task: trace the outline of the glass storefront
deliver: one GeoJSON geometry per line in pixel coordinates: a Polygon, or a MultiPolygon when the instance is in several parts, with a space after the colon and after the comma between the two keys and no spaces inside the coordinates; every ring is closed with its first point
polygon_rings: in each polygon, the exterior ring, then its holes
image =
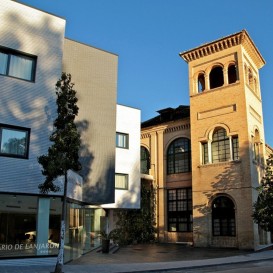
{"type": "Polygon", "coordinates": [[[60,198],[46,198],[48,205],[48,210],[46,211],[43,204],[39,203],[39,198],[36,196],[16,195],[8,195],[0,194],[0,257],[20,257],[42,255],[56,255],[58,252],[58,238],[60,222],[60,211],[59,209],[61,202],[60,198]],[[38,207],[40,212],[41,216],[38,215],[38,207]],[[43,225],[43,229],[38,227],[43,225]]]}
{"type": "MultiPolygon", "coordinates": [[[[5,194],[0,194],[0,258],[45,256],[58,254],[60,230],[61,212],[62,205],[61,198],[57,197],[48,197],[21,195],[5,194]]],[[[65,244],[65,262],[76,258],[100,245],[99,232],[100,234],[100,218],[105,215],[105,211],[97,207],[89,207],[74,203],[68,202],[67,206],[65,244]]]]}
{"type": "Polygon", "coordinates": [[[73,203],[68,203],[67,208],[67,223],[66,227],[65,250],[65,262],[72,260],[93,249],[97,247],[101,244],[99,236],[100,230],[100,216],[105,215],[104,210],[100,208],[90,208],[73,203]]]}

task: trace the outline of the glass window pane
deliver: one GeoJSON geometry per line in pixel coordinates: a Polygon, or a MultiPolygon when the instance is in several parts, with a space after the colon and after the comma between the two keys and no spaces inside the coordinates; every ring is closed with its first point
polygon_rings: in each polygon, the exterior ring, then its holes
{"type": "Polygon", "coordinates": [[[180,138],[178,139],[177,139],[171,143],[168,149],[167,156],[168,154],[167,161],[167,173],[170,174],[176,173],[189,172],[190,170],[190,156],[191,158],[190,149],[190,140],[186,138],[180,138]]]}
{"type": "Polygon", "coordinates": [[[32,74],[33,64],[33,60],[29,58],[22,56],[20,56],[10,55],[9,74],[11,76],[17,77],[22,79],[31,80],[32,80],[32,74]]]}
{"type": "Polygon", "coordinates": [[[123,148],[127,148],[129,147],[128,142],[129,138],[128,134],[116,133],[116,147],[123,148]]]}
{"type": "Polygon", "coordinates": [[[7,54],[0,52],[0,74],[4,74],[4,76],[7,72],[8,56],[7,54]]]}
{"type": "Polygon", "coordinates": [[[1,133],[1,153],[17,155],[22,156],[26,156],[27,150],[27,137],[28,133],[25,131],[16,130],[12,129],[2,128],[1,133]]]}
{"type": "Polygon", "coordinates": [[[128,189],[128,175],[126,174],[116,174],[115,177],[115,188],[118,189],[128,189]]]}

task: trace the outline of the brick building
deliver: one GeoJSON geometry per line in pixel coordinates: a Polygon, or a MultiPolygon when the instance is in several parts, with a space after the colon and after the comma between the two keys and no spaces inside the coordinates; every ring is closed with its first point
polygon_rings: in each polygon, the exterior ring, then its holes
{"type": "Polygon", "coordinates": [[[189,71],[189,86],[190,106],[180,106],[175,109],[169,108],[158,111],[160,115],[142,123],[142,166],[145,166],[145,160],[150,165],[146,169],[150,176],[145,178],[153,180],[157,190],[157,215],[158,239],[163,242],[188,242],[200,247],[234,247],[242,249],[256,249],[270,242],[269,235],[261,230],[252,221],[252,205],[258,196],[255,189],[263,175],[266,151],[264,133],[261,94],[259,76],[259,70],[266,63],[248,34],[246,30],[239,32],[181,53],[180,57],[188,63],[189,71]]]}

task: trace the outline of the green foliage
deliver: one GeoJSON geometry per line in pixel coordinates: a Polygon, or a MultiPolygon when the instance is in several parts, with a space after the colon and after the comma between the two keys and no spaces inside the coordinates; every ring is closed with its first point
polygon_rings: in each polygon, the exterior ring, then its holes
{"type": "Polygon", "coordinates": [[[265,172],[265,176],[263,177],[261,181],[261,185],[257,188],[258,192],[259,192],[257,201],[253,204],[254,209],[253,216],[254,222],[258,224],[266,231],[268,231],[273,232],[273,155],[271,154],[267,160],[267,163],[265,172]]]}
{"type": "Polygon", "coordinates": [[[113,230],[111,236],[112,239],[117,242],[121,245],[125,245],[130,244],[134,242],[141,243],[149,243],[155,241],[155,231],[156,233],[155,224],[155,192],[153,188],[149,186],[142,185],[141,190],[141,209],[118,209],[117,214],[118,220],[116,224],[118,229],[113,230]]]}
{"type": "Polygon", "coordinates": [[[76,171],[81,170],[81,165],[79,161],[79,150],[81,143],[80,136],[74,121],[78,113],[76,92],[73,88],[74,84],[71,81],[71,74],[62,73],[61,79],[58,80],[56,84],[56,93],[57,97],[56,101],[57,107],[57,117],[54,122],[54,130],[49,139],[53,142],[52,146],[48,148],[48,153],[37,158],[43,168],[42,173],[45,177],[44,183],[39,185],[39,188],[42,193],[47,193],[50,191],[54,192],[59,191],[59,187],[54,184],[54,181],[58,176],[65,175],[69,169],[76,171]]]}

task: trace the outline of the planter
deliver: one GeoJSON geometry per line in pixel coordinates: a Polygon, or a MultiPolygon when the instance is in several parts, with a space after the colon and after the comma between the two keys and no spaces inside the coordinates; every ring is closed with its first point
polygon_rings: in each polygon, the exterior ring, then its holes
{"type": "Polygon", "coordinates": [[[102,249],[102,253],[109,253],[110,243],[110,239],[102,239],[102,247],[101,245],[102,249]]]}

